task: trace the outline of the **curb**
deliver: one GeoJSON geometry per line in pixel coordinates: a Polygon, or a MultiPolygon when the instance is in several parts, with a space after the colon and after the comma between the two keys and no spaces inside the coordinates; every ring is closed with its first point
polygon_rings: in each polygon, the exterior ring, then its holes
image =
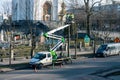
{"type": "Polygon", "coordinates": [[[13,71],[15,69],[7,68],[2,68],[1,70],[0,68],[0,73],[5,72],[13,71]]]}
{"type": "Polygon", "coordinates": [[[14,68],[2,68],[0,69],[0,73],[8,72],[12,71],[17,70],[25,69],[29,67],[29,65],[25,65],[27,66],[23,66],[14,68]]]}
{"type": "MultiPolygon", "coordinates": [[[[85,57],[83,58],[93,58],[94,56],[94,54],[92,53],[89,53],[85,54],[77,54],[77,57],[81,58],[85,57]]],[[[76,55],[71,55],[72,58],[76,57],[74,56],[76,55]]]]}

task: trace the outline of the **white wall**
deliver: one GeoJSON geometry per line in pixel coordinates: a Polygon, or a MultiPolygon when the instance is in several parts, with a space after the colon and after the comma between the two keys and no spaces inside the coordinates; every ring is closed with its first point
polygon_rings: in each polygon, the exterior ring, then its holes
{"type": "Polygon", "coordinates": [[[33,19],[36,20],[42,20],[43,11],[43,7],[42,9],[44,2],[47,0],[34,0],[34,8],[33,19]]]}

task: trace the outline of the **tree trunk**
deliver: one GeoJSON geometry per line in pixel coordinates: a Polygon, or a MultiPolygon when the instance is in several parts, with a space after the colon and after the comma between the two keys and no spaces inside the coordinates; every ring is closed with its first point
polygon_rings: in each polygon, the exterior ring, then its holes
{"type": "Polygon", "coordinates": [[[75,35],[75,59],[77,59],[77,32],[75,35]]]}
{"type": "Polygon", "coordinates": [[[87,33],[90,37],[90,16],[91,15],[87,14],[87,18],[86,21],[87,19],[86,23],[87,33]]]}
{"type": "Polygon", "coordinates": [[[31,51],[31,55],[30,53],[32,59],[34,55],[34,48],[32,46],[31,51]]]}
{"type": "Polygon", "coordinates": [[[32,35],[32,41],[31,54],[31,59],[34,55],[34,50],[36,46],[35,37],[35,35],[32,35]]]}

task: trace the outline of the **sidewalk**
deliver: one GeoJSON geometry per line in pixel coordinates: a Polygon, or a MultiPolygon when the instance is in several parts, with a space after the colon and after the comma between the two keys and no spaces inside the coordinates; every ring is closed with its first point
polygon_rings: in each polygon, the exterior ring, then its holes
{"type": "MultiPolygon", "coordinates": [[[[13,60],[11,60],[11,64],[16,64],[29,62],[30,60],[31,59],[26,59],[23,57],[22,56],[20,60],[20,57],[18,60],[16,57],[16,60],[11,59],[13,60]]],[[[5,65],[9,65],[9,58],[6,58],[6,60],[5,58],[3,62],[0,62],[0,66],[5,65]]]]}
{"type": "Polygon", "coordinates": [[[29,64],[30,59],[24,59],[26,58],[22,59],[19,59],[14,61],[13,59],[11,62],[11,66],[9,66],[9,61],[7,59],[3,62],[0,62],[0,72],[7,72],[15,70],[23,69],[27,67],[28,67],[28,62],[29,64]]]}
{"type": "MultiPolygon", "coordinates": [[[[86,51],[80,51],[77,49],[76,55],[81,58],[82,57],[93,57],[93,55],[94,55],[92,50],[86,51]]],[[[70,52],[69,54],[72,58],[75,54],[75,49],[70,49],[70,52]]],[[[67,51],[63,51],[63,52],[67,57],[68,52],[67,51]]],[[[62,51],[57,51],[57,53],[60,53],[62,51]]]]}

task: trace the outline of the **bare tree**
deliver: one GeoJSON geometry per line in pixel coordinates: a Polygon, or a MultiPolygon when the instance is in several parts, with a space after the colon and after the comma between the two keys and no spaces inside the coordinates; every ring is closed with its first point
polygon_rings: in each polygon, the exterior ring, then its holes
{"type": "Polygon", "coordinates": [[[64,1],[66,4],[66,8],[69,9],[73,9],[78,7],[78,8],[82,7],[83,3],[83,1],[81,0],[66,0],[64,1]]]}
{"type": "Polygon", "coordinates": [[[92,4],[91,2],[90,4],[91,0],[84,0],[85,9],[86,17],[86,24],[87,30],[87,34],[90,35],[90,18],[93,13],[93,9],[95,5],[101,3],[102,0],[96,1],[92,0],[92,4]]]}
{"type": "MultiPolygon", "coordinates": [[[[28,30],[30,37],[29,45],[31,46],[30,56],[33,57],[34,53],[34,50],[36,46],[36,35],[35,34],[36,28],[34,24],[33,15],[34,12],[35,14],[34,15],[36,20],[37,15],[36,14],[37,11],[36,8],[38,5],[36,5],[34,6],[31,0],[21,0],[21,4],[19,6],[18,3],[15,3],[13,7],[14,11],[12,12],[16,15],[14,15],[14,20],[17,21],[21,20],[25,21],[25,24],[25,25],[23,23],[22,26],[24,26],[25,28],[23,28],[28,30]],[[26,24],[27,26],[29,28],[26,28],[26,25],[25,27],[26,24]],[[18,9],[19,7],[19,11],[18,13],[18,9]],[[21,13],[20,11],[21,9],[21,13]]],[[[38,0],[35,0],[36,4],[37,2],[36,1],[38,0]]],[[[19,29],[23,29],[22,27],[19,29]]]]}
{"type": "Polygon", "coordinates": [[[5,38],[9,38],[9,40],[7,39],[5,39],[9,41],[10,46],[9,49],[9,65],[11,65],[11,58],[13,58],[13,56],[11,56],[11,54],[13,50],[12,46],[13,48],[12,43],[12,26],[11,13],[11,3],[6,1],[4,2],[3,2],[2,6],[3,16],[4,14],[6,18],[4,18],[3,22],[2,29],[6,30],[6,35],[8,36],[5,38]],[[7,34],[9,31],[10,33],[11,34],[7,34]],[[5,27],[9,26],[9,28],[7,28],[5,27]]]}
{"type": "Polygon", "coordinates": [[[2,6],[1,9],[2,12],[10,15],[11,13],[11,3],[8,1],[4,1],[1,6],[2,6]]]}
{"type": "MultiPolygon", "coordinates": [[[[119,31],[119,25],[118,20],[120,19],[119,14],[118,4],[116,3],[117,4],[114,3],[112,4],[99,6],[99,13],[98,11],[96,15],[95,12],[92,16],[92,20],[93,18],[96,19],[91,21],[96,22],[97,26],[96,24],[98,30],[101,31],[102,31],[101,37],[105,40],[103,41],[106,42],[110,41],[110,33],[113,32],[119,31]]],[[[93,24],[95,24],[94,22],[93,24]]]]}
{"type": "MultiPolygon", "coordinates": [[[[68,2],[66,3],[70,5],[69,8],[71,7],[74,8],[72,7],[78,6],[76,7],[83,8],[84,8],[84,10],[86,17],[85,15],[86,22],[86,26],[87,30],[86,31],[89,36],[90,34],[90,20],[91,16],[93,13],[93,9],[95,6],[96,5],[102,2],[102,0],[96,0],[98,1],[94,0],[77,0],[71,1],[69,0],[65,2],[68,2]],[[76,4],[76,2],[77,2],[77,3],[76,4]],[[82,7],[82,6],[83,6],[84,7],[82,7]]],[[[74,10],[76,8],[72,9],[74,10]]]]}

